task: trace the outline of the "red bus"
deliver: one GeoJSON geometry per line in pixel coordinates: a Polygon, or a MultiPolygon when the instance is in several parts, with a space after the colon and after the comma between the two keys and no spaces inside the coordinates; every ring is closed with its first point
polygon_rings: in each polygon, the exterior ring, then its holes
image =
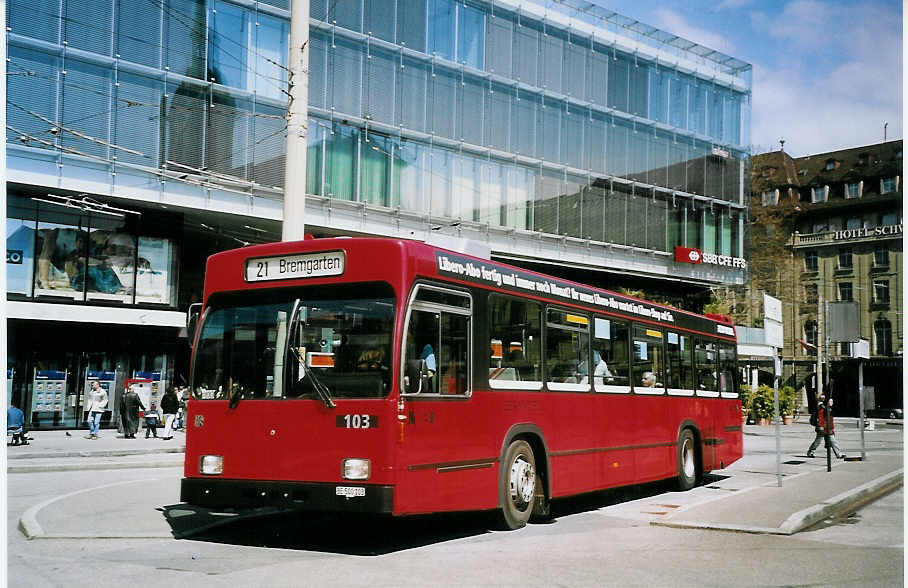
{"type": "Polygon", "coordinates": [[[727,466],[742,456],[741,406],[738,400],[735,331],[730,321],[703,316],[412,241],[376,238],[336,238],[261,245],[220,253],[208,259],[202,315],[195,331],[182,501],[209,508],[279,507],[404,515],[447,511],[500,509],[504,528],[520,528],[533,515],[546,516],[552,498],[676,477],[681,489],[691,489],[705,472],[727,466]]]}

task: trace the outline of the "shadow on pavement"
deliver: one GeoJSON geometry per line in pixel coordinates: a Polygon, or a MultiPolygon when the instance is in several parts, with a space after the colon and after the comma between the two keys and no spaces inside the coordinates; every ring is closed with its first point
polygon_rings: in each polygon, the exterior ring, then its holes
{"type": "MultiPolygon", "coordinates": [[[[343,513],[328,513],[285,510],[270,507],[236,512],[221,512],[184,504],[176,504],[161,508],[175,538],[226,544],[312,551],[365,556],[380,555],[463,538],[482,535],[497,527],[498,512],[465,512],[397,517],[343,513]]],[[[598,492],[552,501],[551,517],[531,524],[555,524],[558,518],[661,494],[672,489],[672,482],[662,482],[598,492]]],[[[728,476],[704,475],[703,485],[712,484],[728,476]]]]}

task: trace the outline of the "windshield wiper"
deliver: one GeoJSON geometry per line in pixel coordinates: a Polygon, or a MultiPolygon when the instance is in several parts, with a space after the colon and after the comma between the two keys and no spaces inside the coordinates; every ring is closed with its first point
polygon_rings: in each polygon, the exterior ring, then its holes
{"type": "Polygon", "coordinates": [[[325,384],[319,380],[314,371],[306,366],[305,359],[294,345],[289,344],[296,333],[295,328],[298,322],[300,299],[295,299],[292,311],[292,316],[287,339],[289,348],[293,353],[302,372],[301,380],[308,376],[313,388],[326,407],[335,409],[336,405],[332,398],[329,390],[325,384]]]}

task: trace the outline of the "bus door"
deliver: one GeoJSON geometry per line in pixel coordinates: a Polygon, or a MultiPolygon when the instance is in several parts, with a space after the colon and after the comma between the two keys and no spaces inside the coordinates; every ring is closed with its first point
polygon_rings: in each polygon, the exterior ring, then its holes
{"type": "Polygon", "coordinates": [[[407,513],[495,507],[495,492],[476,492],[478,486],[497,480],[496,455],[489,455],[480,410],[471,397],[471,359],[473,302],[469,293],[436,285],[418,284],[411,295],[403,344],[402,410],[396,463],[398,469],[394,512],[407,513]],[[484,499],[490,504],[477,504],[484,499]]]}

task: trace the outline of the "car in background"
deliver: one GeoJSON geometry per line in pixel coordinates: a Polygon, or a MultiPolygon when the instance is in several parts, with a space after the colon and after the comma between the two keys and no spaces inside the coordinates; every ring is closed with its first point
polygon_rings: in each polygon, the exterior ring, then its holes
{"type": "Polygon", "coordinates": [[[874,408],[874,409],[865,409],[865,416],[868,418],[895,419],[903,419],[903,409],[899,408],[874,408]]]}

